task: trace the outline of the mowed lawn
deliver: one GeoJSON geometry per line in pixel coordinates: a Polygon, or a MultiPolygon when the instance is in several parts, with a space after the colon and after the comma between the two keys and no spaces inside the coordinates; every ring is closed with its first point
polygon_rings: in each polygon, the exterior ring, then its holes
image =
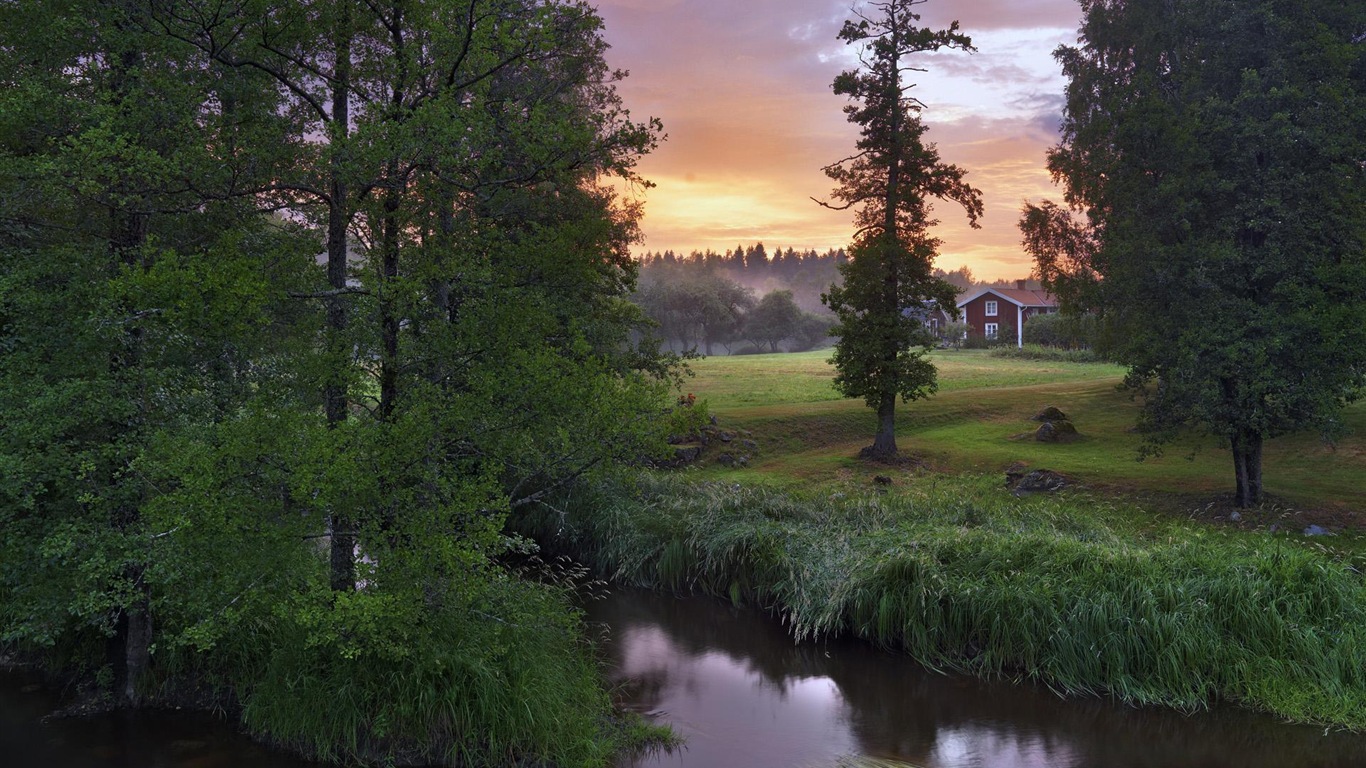
{"type": "MultiPolygon", "coordinates": [[[[1046,362],[991,357],[986,351],[938,351],[931,356],[939,370],[940,391],[929,399],[898,405],[898,443],[901,450],[936,471],[996,473],[1015,463],[1062,472],[1091,487],[1156,494],[1194,504],[1232,493],[1232,455],[1215,438],[1194,434],[1164,448],[1162,455],[1137,461],[1142,438],[1133,431],[1139,405],[1118,388],[1124,369],[1113,365],[1046,362]],[[1049,404],[1066,412],[1082,436],[1067,445],[1035,442],[1030,417],[1049,404]]],[[[724,426],[750,430],[760,445],[759,453],[746,470],[726,470],[729,476],[774,482],[831,480],[876,469],[856,460],[858,449],[871,442],[876,418],[860,399],[845,399],[833,390],[829,349],[806,353],[707,358],[692,364],[696,375],[684,387],[705,401],[724,426]]],[[[1332,445],[1316,434],[1291,435],[1268,441],[1264,456],[1264,482],[1273,502],[1293,507],[1326,507],[1366,513],[1366,403],[1357,403],[1344,413],[1349,432],[1332,445]]]]}

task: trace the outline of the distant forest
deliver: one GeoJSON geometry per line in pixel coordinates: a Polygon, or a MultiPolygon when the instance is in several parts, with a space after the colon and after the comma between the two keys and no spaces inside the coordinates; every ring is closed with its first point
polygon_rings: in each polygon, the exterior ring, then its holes
{"type": "MultiPolygon", "coordinates": [[[[822,253],[813,249],[801,251],[777,248],[771,254],[761,242],[720,253],[711,250],[690,252],[686,255],[670,250],[660,252],[648,251],[639,255],[642,285],[659,280],[683,280],[702,274],[718,274],[749,288],[758,298],[773,290],[791,290],[797,305],[806,312],[829,314],[820,301],[820,294],[839,281],[837,265],[847,260],[844,249],[830,249],[822,253]]],[[[960,289],[964,293],[981,288],[1013,288],[1016,279],[977,280],[968,266],[961,266],[951,271],[936,268],[934,273],[960,289]]],[[[1039,289],[1038,280],[1027,280],[1027,288],[1039,289]]]]}
{"type": "MultiPolygon", "coordinates": [[[[670,348],[677,350],[695,349],[706,354],[772,351],[798,351],[830,343],[826,333],[834,317],[821,301],[821,294],[840,281],[838,266],[848,260],[844,249],[798,251],[792,248],[769,250],[761,242],[749,246],[739,245],[722,253],[695,250],[685,255],[669,250],[639,254],[640,283],[634,299],[659,326],[659,331],[670,348]]],[[[935,274],[959,288],[960,294],[986,287],[1015,287],[1016,280],[978,281],[967,266],[948,271],[936,269],[935,274]]],[[[1030,280],[1027,287],[1038,288],[1037,281],[1030,280]]]]}

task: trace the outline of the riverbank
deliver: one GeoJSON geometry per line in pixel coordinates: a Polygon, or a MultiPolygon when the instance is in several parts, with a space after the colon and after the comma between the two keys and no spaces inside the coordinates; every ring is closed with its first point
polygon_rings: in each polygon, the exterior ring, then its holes
{"type": "Polygon", "coordinates": [[[1366,740],[1352,733],[1325,733],[1321,727],[1287,724],[1272,716],[1220,705],[1192,716],[1159,707],[1133,707],[1095,697],[1065,699],[1038,685],[1004,683],[931,672],[904,655],[880,651],[857,639],[794,643],[784,627],[760,611],[701,596],[686,597],[617,586],[604,597],[584,602],[591,626],[601,628],[603,657],[620,699],[629,708],[670,723],[686,740],[686,750],[616,764],[617,768],[1091,768],[1356,768],[1366,764],[1366,740]]]}
{"type": "Polygon", "coordinates": [[[798,639],[850,635],[907,653],[927,666],[988,677],[1037,681],[1072,695],[1110,695],[1127,702],[1195,710],[1223,700],[1292,720],[1366,730],[1366,591],[1361,554],[1296,535],[1219,529],[1149,512],[1086,493],[1016,498],[994,476],[935,476],[883,493],[856,484],[832,484],[817,490],[784,490],[660,475],[578,496],[571,508],[518,521],[550,549],[573,552],[606,576],[629,584],[726,596],[736,603],[754,602],[778,614],[798,639]]]}

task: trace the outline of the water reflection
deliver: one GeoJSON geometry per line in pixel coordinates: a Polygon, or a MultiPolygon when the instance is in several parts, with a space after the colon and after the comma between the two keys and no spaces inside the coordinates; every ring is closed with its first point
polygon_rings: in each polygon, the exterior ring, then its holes
{"type": "Polygon", "coordinates": [[[622,591],[587,607],[592,620],[603,623],[604,651],[627,706],[668,723],[688,739],[686,752],[644,758],[625,765],[689,768],[831,766],[843,755],[860,755],[900,761],[927,768],[1090,768],[1342,768],[1366,766],[1366,738],[1281,723],[1273,718],[1228,708],[1189,717],[1165,710],[1135,709],[1096,699],[1063,701],[1039,687],[998,684],[929,673],[904,657],[878,652],[857,641],[796,645],[776,621],[711,600],[696,598],[672,599],[634,591],[622,591]]]}

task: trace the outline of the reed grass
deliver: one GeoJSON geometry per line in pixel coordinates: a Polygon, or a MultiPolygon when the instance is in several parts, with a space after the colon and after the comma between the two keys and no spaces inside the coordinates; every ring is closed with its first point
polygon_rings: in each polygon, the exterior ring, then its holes
{"type": "MultiPolygon", "coordinates": [[[[272,629],[271,654],[254,683],[244,690],[243,721],[257,735],[315,759],[344,764],[599,766],[643,736],[626,732],[632,724],[616,719],[576,614],[559,590],[511,578],[477,584],[478,594],[458,605],[429,609],[416,633],[406,631],[402,643],[387,644],[371,638],[357,654],[343,631],[333,638],[304,622],[283,619],[272,629]]],[[[384,632],[358,625],[350,633],[384,632]]]]}
{"type": "Polygon", "coordinates": [[[752,601],[778,614],[798,638],[850,634],[909,654],[932,668],[1044,683],[1062,693],[1113,696],[1124,701],[1196,710],[1216,701],[1230,701],[1292,720],[1366,729],[1366,584],[1351,558],[1293,536],[1221,531],[1161,518],[1085,495],[1015,499],[986,477],[942,478],[898,494],[880,495],[857,491],[806,493],[648,476],[631,485],[582,493],[565,513],[523,517],[517,524],[551,548],[572,550],[609,578],[630,584],[707,592],[739,602],[752,601]]]}

